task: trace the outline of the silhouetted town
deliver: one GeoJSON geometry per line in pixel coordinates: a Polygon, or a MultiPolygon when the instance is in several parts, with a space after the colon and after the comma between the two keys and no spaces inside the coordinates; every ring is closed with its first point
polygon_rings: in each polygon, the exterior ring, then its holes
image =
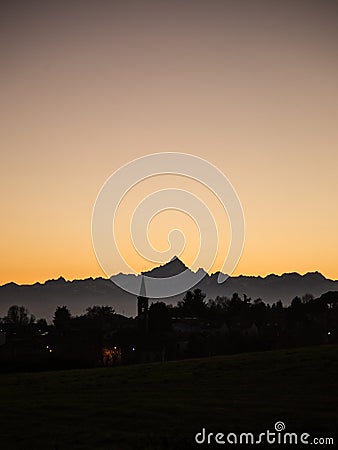
{"type": "Polygon", "coordinates": [[[207,300],[205,294],[199,289],[187,292],[175,306],[148,299],[143,281],[140,294],[136,299],[137,316],[133,319],[117,314],[111,306],[90,306],[83,315],[73,316],[67,306],[57,306],[51,325],[44,319],[36,320],[24,306],[11,305],[6,316],[0,319],[0,365],[1,371],[24,370],[35,370],[109,366],[231,354],[242,352],[267,350],[337,342],[338,304],[338,291],[328,292],[316,298],[309,294],[294,298],[288,307],[279,301],[270,305],[258,298],[254,299],[234,293],[231,298],[219,297],[207,300]]]}

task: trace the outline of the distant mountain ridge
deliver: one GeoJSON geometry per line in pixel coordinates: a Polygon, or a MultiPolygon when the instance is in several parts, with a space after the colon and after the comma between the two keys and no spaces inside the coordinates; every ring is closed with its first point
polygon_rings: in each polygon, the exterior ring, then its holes
{"type": "MultiPolygon", "coordinates": [[[[26,306],[37,318],[44,317],[51,319],[57,306],[67,305],[74,315],[82,314],[87,307],[95,304],[113,306],[118,313],[130,316],[136,315],[136,301],[135,296],[124,291],[108,279],[101,278],[67,281],[61,277],[55,280],[49,280],[44,283],[37,283],[30,285],[19,285],[12,282],[0,287],[0,317],[4,316],[11,305],[16,304],[26,306]]],[[[308,293],[318,297],[328,291],[338,290],[338,281],[328,279],[318,272],[310,272],[303,275],[294,272],[281,275],[270,274],[265,277],[257,276],[240,276],[230,277],[222,284],[217,283],[219,272],[210,275],[206,274],[204,278],[195,286],[203,290],[207,295],[207,299],[214,298],[218,295],[230,297],[235,291],[241,296],[245,294],[253,299],[259,298],[268,303],[272,303],[281,300],[287,305],[296,295],[301,296],[308,293]]],[[[162,277],[166,278],[180,273],[185,270],[189,270],[179,258],[173,258],[172,260],[145,273],[148,276],[156,278],[162,277]]],[[[132,277],[136,279],[141,275],[125,274],[119,274],[111,277],[112,280],[121,278],[128,279],[132,277]]],[[[174,304],[179,300],[183,298],[184,294],[162,300],[174,304]]]]}
{"type": "Polygon", "coordinates": [[[166,278],[177,275],[180,273],[184,272],[185,270],[189,270],[187,266],[177,257],[175,256],[168,262],[162,265],[156,267],[148,271],[142,272],[148,276],[155,278],[162,278],[160,277],[166,278]]]}

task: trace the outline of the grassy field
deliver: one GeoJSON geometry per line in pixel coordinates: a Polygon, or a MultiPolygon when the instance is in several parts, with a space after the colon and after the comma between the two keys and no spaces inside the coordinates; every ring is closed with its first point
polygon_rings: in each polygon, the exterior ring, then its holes
{"type": "Polygon", "coordinates": [[[318,436],[332,436],[338,428],[338,345],[326,346],[201,359],[113,368],[36,373],[6,374],[0,375],[0,392],[1,404],[0,421],[1,433],[0,448],[33,450],[66,449],[185,449],[193,448],[194,435],[203,428],[215,432],[258,431],[273,430],[275,421],[281,420],[286,424],[287,430],[314,433],[318,436]]]}

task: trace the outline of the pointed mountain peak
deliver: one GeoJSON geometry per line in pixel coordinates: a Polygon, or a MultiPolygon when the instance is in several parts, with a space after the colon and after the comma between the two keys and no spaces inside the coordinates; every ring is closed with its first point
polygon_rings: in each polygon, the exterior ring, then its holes
{"type": "Polygon", "coordinates": [[[171,262],[177,259],[179,260],[179,259],[176,255],[172,257],[169,262],[171,262]]]}
{"type": "Polygon", "coordinates": [[[143,273],[150,277],[159,278],[165,278],[174,276],[185,271],[185,270],[189,270],[187,266],[176,256],[174,256],[170,261],[151,270],[143,273]]]}

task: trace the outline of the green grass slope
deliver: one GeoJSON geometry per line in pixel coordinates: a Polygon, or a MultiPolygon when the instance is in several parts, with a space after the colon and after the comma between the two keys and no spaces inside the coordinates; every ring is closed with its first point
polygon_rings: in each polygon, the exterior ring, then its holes
{"type": "Polygon", "coordinates": [[[0,449],[117,449],[193,449],[194,435],[204,427],[209,431],[215,432],[258,431],[273,430],[275,421],[281,420],[285,423],[288,430],[312,433],[322,436],[331,436],[338,428],[338,345],[326,346],[220,357],[102,369],[0,375],[1,423],[0,449]]]}

